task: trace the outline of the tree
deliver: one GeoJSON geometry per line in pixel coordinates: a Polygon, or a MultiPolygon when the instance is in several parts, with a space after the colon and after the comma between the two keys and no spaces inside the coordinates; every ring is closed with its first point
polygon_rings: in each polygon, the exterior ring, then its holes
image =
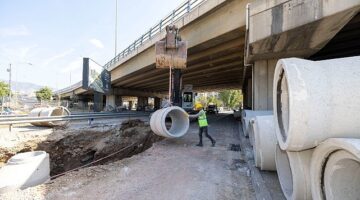
{"type": "Polygon", "coordinates": [[[2,81],[0,81],[0,97],[4,97],[8,96],[10,92],[9,85],[6,83],[2,81]]]}
{"type": "Polygon", "coordinates": [[[219,97],[222,101],[224,105],[225,106],[232,109],[235,109],[239,107],[241,102],[243,101],[243,97],[241,91],[239,90],[226,90],[219,92],[219,97]]]}
{"type": "Polygon", "coordinates": [[[52,97],[52,90],[48,87],[44,87],[35,92],[36,96],[36,98],[40,101],[50,101],[52,97]]]}
{"type": "Polygon", "coordinates": [[[4,97],[8,96],[10,93],[10,89],[8,84],[2,81],[0,81],[0,93],[1,107],[1,111],[3,111],[4,97]]]}

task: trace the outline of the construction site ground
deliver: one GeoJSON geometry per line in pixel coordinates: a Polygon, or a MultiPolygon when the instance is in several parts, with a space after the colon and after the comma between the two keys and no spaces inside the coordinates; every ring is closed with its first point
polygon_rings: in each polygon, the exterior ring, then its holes
{"type": "MultiPolygon", "coordinates": [[[[196,122],[191,124],[188,134],[181,138],[175,139],[167,139],[154,143],[152,147],[143,152],[124,159],[102,165],[92,166],[68,173],[45,184],[23,190],[15,191],[0,195],[0,199],[123,199],[205,199],[285,199],[283,195],[275,172],[263,172],[254,167],[252,151],[248,139],[243,136],[239,122],[234,119],[232,115],[225,114],[209,115],[209,133],[217,140],[216,147],[211,147],[210,141],[204,136],[204,147],[197,147],[198,137],[198,128],[196,122]]],[[[76,123],[72,126],[81,126],[81,123],[76,123]]],[[[117,120],[109,121],[100,123],[110,123],[117,120]]],[[[0,133],[7,134],[2,128],[0,133]]],[[[145,116],[142,120],[149,120],[145,116]]],[[[35,134],[30,131],[28,134],[35,134]]],[[[44,128],[44,132],[49,131],[44,128]]]]}

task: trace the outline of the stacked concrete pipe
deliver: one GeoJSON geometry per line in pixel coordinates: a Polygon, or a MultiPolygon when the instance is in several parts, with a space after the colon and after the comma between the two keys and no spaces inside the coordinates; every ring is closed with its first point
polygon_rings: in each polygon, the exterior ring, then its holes
{"type": "Polygon", "coordinates": [[[316,148],[312,157],[311,164],[311,186],[313,199],[360,199],[360,139],[338,138],[328,139],[317,147],[316,148]]]}
{"type": "Polygon", "coordinates": [[[274,124],[274,115],[269,115],[267,116],[256,116],[253,121],[252,128],[253,136],[249,136],[251,141],[252,137],[253,137],[253,147],[255,163],[255,166],[260,168],[262,170],[275,171],[276,169],[275,157],[276,145],[276,138],[274,124]]]}
{"type": "Polygon", "coordinates": [[[353,150],[360,146],[358,142],[360,126],[360,57],[354,57],[322,61],[311,61],[293,58],[279,60],[275,70],[273,92],[273,101],[276,137],[279,145],[276,152],[276,166],[281,186],[287,199],[350,199],[360,196],[360,184],[358,175],[354,178],[349,174],[359,174],[359,153],[353,150]],[[356,138],[354,139],[328,139],[330,138],[356,138]],[[325,143],[318,146],[321,142],[325,143]]]}
{"type": "Polygon", "coordinates": [[[23,189],[41,184],[47,182],[50,178],[50,165],[49,154],[43,151],[35,151],[33,152],[19,153],[9,159],[4,167],[1,168],[0,173],[0,193],[4,193],[12,190],[19,189],[23,189]]]}
{"type": "MultiPolygon", "coordinates": [[[[33,109],[29,114],[29,117],[43,117],[62,116],[67,116],[71,114],[69,110],[67,108],[60,106],[56,107],[42,107],[33,109]]],[[[52,122],[50,121],[48,122],[32,122],[31,124],[35,126],[42,126],[49,127],[62,126],[66,125],[69,121],[56,121],[52,122]]]]}
{"type": "Polygon", "coordinates": [[[189,119],[188,115],[185,110],[179,107],[175,106],[170,106],[172,107],[168,107],[158,110],[152,114],[150,121],[150,125],[153,132],[158,135],[161,136],[169,138],[176,138],[181,137],[186,134],[189,128],[189,119]],[[168,129],[166,126],[166,118],[170,116],[171,122],[171,127],[168,129]]]}
{"type": "Polygon", "coordinates": [[[281,149],[289,151],[300,151],[315,147],[321,142],[328,138],[340,137],[345,138],[355,138],[359,137],[360,123],[360,56],[354,57],[322,61],[310,61],[301,59],[293,58],[279,60],[276,67],[274,76],[273,103],[277,137],[281,149]]]}
{"type": "Polygon", "coordinates": [[[273,113],[273,111],[267,110],[259,110],[255,111],[251,110],[243,110],[242,113],[242,120],[241,118],[242,123],[242,127],[244,135],[244,136],[248,136],[248,132],[249,124],[250,120],[256,116],[272,115],[273,113]]]}

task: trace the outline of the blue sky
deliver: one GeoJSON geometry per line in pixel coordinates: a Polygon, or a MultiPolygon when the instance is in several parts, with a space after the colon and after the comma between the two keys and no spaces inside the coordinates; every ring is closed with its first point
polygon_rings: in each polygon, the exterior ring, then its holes
{"type": "MultiPolygon", "coordinates": [[[[0,0],[0,79],[8,80],[6,69],[11,62],[13,65],[13,81],[29,82],[59,89],[70,85],[70,73],[72,83],[80,81],[82,74],[82,57],[90,57],[99,63],[104,64],[114,57],[115,4],[115,0],[0,0]]],[[[126,47],[183,2],[185,0],[118,0],[118,53],[126,47]]]]}

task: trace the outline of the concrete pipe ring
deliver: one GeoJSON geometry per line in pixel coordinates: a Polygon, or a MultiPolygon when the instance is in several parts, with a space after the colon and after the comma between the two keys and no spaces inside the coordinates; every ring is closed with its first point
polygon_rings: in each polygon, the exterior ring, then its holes
{"type": "Polygon", "coordinates": [[[279,145],[277,145],[276,150],[276,154],[275,158],[277,171],[280,184],[285,197],[289,200],[292,199],[301,199],[303,200],[312,199],[311,195],[310,178],[310,165],[313,149],[308,150],[299,152],[290,152],[284,151],[280,149],[279,145]]]}
{"type": "Polygon", "coordinates": [[[20,188],[18,189],[23,189],[35,186],[44,183],[50,179],[50,165],[49,154],[43,151],[35,151],[33,152],[19,153],[9,159],[5,166],[1,168],[0,173],[0,193],[3,193],[20,188]]]}
{"type": "Polygon", "coordinates": [[[253,124],[254,128],[254,148],[253,146],[255,161],[255,165],[261,169],[261,170],[276,171],[275,154],[277,142],[276,143],[276,138],[274,124],[274,119],[273,114],[269,116],[256,116],[253,124]]]}
{"type": "Polygon", "coordinates": [[[360,69],[360,56],[321,61],[310,61],[302,59],[292,58],[279,60],[275,69],[273,87],[273,104],[275,120],[277,140],[281,149],[289,151],[300,151],[316,147],[320,143],[329,138],[360,138],[358,131],[360,128],[360,115],[357,114],[360,112],[360,81],[359,77],[360,69]]]}
{"type": "Polygon", "coordinates": [[[273,114],[273,111],[264,110],[258,111],[247,110],[243,110],[242,124],[244,136],[246,137],[248,136],[248,132],[249,124],[250,120],[256,116],[260,116],[271,115],[273,114]]]}
{"type": "Polygon", "coordinates": [[[176,138],[181,137],[186,134],[189,128],[189,120],[188,115],[185,110],[179,107],[175,106],[171,106],[157,111],[155,111],[159,113],[154,113],[152,117],[150,117],[155,119],[150,119],[151,123],[150,122],[151,128],[154,132],[156,134],[160,136],[171,138],[176,138]],[[168,116],[171,120],[171,124],[170,128],[167,127],[166,120],[168,116]]]}
{"type": "Polygon", "coordinates": [[[251,146],[254,146],[255,139],[254,136],[254,124],[255,120],[254,118],[250,120],[249,125],[248,131],[249,139],[251,146]]]}
{"type": "MultiPolygon", "coordinates": [[[[42,108],[35,108],[31,110],[28,116],[31,117],[40,117],[40,115],[41,111],[45,108],[40,107],[42,108]]],[[[35,126],[41,126],[41,122],[32,122],[31,124],[35,126]]]]}
{"type": "Polygon", "coordinates": [[[311,186],[312,194],[314,199],[358,199],[360,196],[360,139],[336,138],[331,138],[322,143],[315,149],[311,163],[311,186]]]}

